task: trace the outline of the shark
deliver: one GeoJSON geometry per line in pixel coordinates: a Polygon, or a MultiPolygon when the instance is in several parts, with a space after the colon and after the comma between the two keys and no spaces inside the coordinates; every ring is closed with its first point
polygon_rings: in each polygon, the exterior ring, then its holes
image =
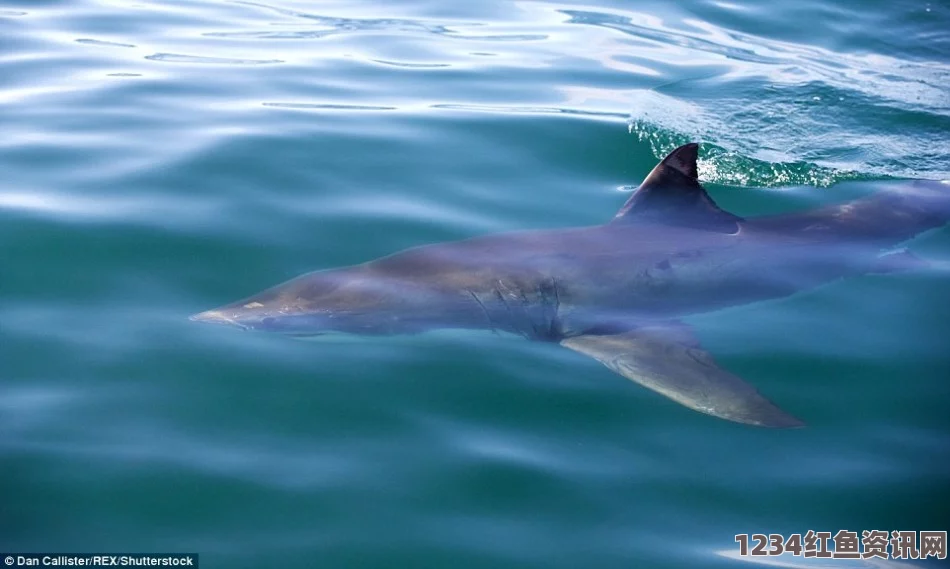
{"type": "Polygon", "coordinates": [[[926,261],[897,246],[923,232],[950,222],[950,185],[937,180],[878,181],[864,197],[800,212],[743,217],[719,208],[698,179],[698,143],[688,143],[674,150],[657,164],[614,216],[602,225],[493,234],[459,241],[423,245],[352,266],[311,272],[238,301],[193,315],[190,319],[300,337],[339,333],[385,336],[448,328],[482,330],[555,344],[597,360],[612,371],[693,410],[738,423],[775,428],[801,427],[804,421],[777,406],[752,385],[718,364],[683,318],[732,306],[783,297],[845,277],[910,270],[926,266],[926,261]]]}

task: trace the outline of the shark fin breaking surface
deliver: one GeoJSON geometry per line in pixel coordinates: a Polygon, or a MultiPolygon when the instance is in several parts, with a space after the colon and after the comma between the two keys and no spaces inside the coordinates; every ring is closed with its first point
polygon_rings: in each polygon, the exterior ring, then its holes
{"type": "Polygon", "coordinates": [[[697,165],[698,143],[689,143],[674,150],[654,168],[614,217],[613,222],[649,222],[690,227],[725,233],[737,233],[742,218],[721,209],[712,199],[699,182],[697,165]]]}

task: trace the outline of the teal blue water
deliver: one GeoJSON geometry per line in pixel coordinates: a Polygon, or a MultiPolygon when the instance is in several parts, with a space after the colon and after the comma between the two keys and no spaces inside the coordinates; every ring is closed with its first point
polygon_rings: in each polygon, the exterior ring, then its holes
{"type": "MultiPolygon", "coordinates": [[[[0,15],[0,551],[194,551],[205,567],[741,567],[735,533],[950,529],[950,273],[939,269],[849,279],[778,301],[752,304],[689,319],[716,360],[809,424],[805,429],[777,432],[728,423],[680,407],[565,349],[475,331],[306,342],[189,322],[187,317],[311,270],[361,262],[411,246],[504,231],[595,224],[610,218],[661,155],[689,139],[703,142],[700,175],[720,204],[742,215],[806,208],[842,198],[837,182],[889,178],[950,179],[950,7],[943,2],[685,0],[681,2],[446,2],[5,0],[0,15]]],[[[943,228],[910,242],[911,251],[939,263],[950,260],[950,230],[943,228]]],[[[878,566],[869,562],[815,561],[785,556],[772,562],[798,566],[878,566]]]]}

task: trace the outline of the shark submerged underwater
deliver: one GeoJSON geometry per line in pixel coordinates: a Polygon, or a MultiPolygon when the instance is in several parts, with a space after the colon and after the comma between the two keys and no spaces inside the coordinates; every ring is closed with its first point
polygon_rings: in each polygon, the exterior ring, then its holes
{"type": "Polygon", "coordinates": [[[925,231],[950,222],[950,184],[920,180],[879,183],[871,196],[806,212],[741,218],[718,207],[699,182],[697,174],[697,143],[682,145],[661,161],[610,221],[600,226],[506,233],[417,247],[358,265],[306,274],[234,303],[194,315],[191,319],[296,336],[313,336],[334,332],[368,335],[410,334],[438,328],[467,328],[508,332],[533,340],[553,342],[596,359],[616,373],[698,411],[736,422],[771,427],[797,427],[804,423],[773,404],[748,383],[718,365],[680,318],[739,304],[781,297],[844,277],[907,270],[927,265],[906,251],[882,252],[925,231]]]}

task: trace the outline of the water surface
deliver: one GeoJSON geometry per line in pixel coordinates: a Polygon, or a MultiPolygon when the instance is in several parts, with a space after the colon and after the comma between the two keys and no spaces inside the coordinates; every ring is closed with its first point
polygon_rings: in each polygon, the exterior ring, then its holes
{"type": "MultiPolygon", "coordinates": [[[[798,431],[761,430],[711,419],[658,397],[568,350],[473,331],[307,343],[196,324],[186,317],[308,271],[370,260],[406,247],[503,231],[597,224],[611,217],[660,156],[685,141],[703,141],[701,175],[720,204],[743,216],[805,208],[842,199],[837,182],[903,178],[950,179],[950,8],[941,2],[807,1],[782,6],[749,1],[619,2],[305,2],[61,0],[0,5],[0,462],[0,551],[197,551],[206,567],[739,567],[735,533],[948,529],[950,326],[947,271],[925,271],[850,279],[774,302],[755,304],[691,318],[703,343],[722,363],[810,425],[798,431]]],[[[950,232],[943,228],[908,244],[915,253],[939,261],[950,260],[950,232]]]]}

